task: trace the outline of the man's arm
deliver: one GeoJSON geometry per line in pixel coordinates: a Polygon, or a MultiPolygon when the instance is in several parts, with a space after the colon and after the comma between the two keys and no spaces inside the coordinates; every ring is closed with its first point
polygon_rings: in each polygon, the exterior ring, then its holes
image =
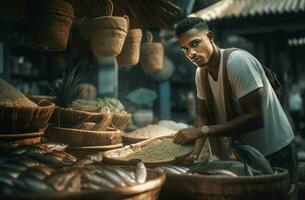
{"type": "Polygon", "coordinates": [[[259,88],[244,96],[239,99],[239,102],[243,110],[244,114],[226,123],[219,125],[209,126],[210,132],[209,136],[228,136],[233,137],[240,136],[241,134],[256,130],[264,127],[263,110],[262,102],[263,100],[263,88],[259,88]]]}
{"type": "MultiPolygon", "coordinates": [[[[240,104],[243,110],[244,114],[226,123],[218,125],[208,126],[210,130],[209,136],[215,137],[220,136],[237,137],[244,133],[246,133],[264,127],[263,112],[262,103],[263,91],[262,87],[255,90],[244,96],[239,99],[240,104]]],[[[175,137],[174,141],[182,144],[194,141],[194,140],[204,136],[201,132],[201,126],[198,127],[189,129],[183,129],[178,132],[175,137]]],[[[200,118],[204,121],[205,117],[203,114],[200,118]]]]}

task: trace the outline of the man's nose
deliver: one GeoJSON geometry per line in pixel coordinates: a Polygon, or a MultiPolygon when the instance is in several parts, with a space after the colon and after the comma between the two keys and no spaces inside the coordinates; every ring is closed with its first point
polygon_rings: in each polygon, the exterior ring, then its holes
{"type": "Polygon", "coordinates": [[[192,58],[197,54],[196,50],[192,48],[190,48],[188,54],[189,57],[192,58]]]}

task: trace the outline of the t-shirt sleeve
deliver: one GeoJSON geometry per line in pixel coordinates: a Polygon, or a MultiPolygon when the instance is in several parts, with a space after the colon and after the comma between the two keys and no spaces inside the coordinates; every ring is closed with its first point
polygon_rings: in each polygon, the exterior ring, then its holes
{"type": "Polygon", "coordinates": [[[203,92],[203,88],[202,84],[203,84],[201,80],[200,68],[198,67],[196,70],[195,78],[195,82],[197,93],[197,97],[202,100],[206,99],[205,98],[203,92]]]}
{"type": "Polygon", "coordinates": [[[237,50],[237,51],[232,52],[228,59],[227,64],[227,68],[228,78],[231,84],[233,91],[234,92],[238,99],[246,95],[259,88],[263,87],[263,85],[261,73],[263,69],[259,61],[253,56],[249,53],[245,51],[241,50],[237,50]]]}

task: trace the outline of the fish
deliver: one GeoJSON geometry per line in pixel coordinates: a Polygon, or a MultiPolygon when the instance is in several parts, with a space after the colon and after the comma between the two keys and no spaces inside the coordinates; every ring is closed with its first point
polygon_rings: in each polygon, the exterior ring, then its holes
{"type": "Polygon", "coordinates": [[[44,155],[49,155],[55,158],[60,161],[69,162],[73,164],[77,159],[75,159],[77,158],[63,151],[53,151],[44,155]]]}
{"type": "Polygon", "coordinates": [[[20,190],[19,192],[16,188],[6,185],[4,185],[0,183],[0,194],[3,195],[14,195],[20,192],[20,190]]]}
{"type": "Polygon", "coordinates": [[[69,163],[62,161],[60,161],[54,157],[50,155],[46,155],[35,153],[27,153],[27,155],[34,159],[39,161],[40,162],[41,162],[46,165],[51,166],[49,167],[61,168],[65,166],[71,165],[73,163],[67,162],[69,163]]]}
{"type": "Polygon", "coordinates": [[[52,173],[56,171],[52,168],[48,166],[34,166],[36,167],[31,167],[27,170],[35,170],[40,171],[48,176],[52,174],[52,173]]]}
{"type": "Polygon", "coordinates": [[[28,175],[26,176],[22,176],[18,177],[18,180],[21,182],[16,182],[16,186],[17,185],[23,189],[24,191],[41,192],[50,192],[54,191],[53,188],[43,181],[35,178],[35,177],[28,175]],[[22,182],[22,184],[19,183],[22,182]]]}
{"type": "Polygon", "coordinates": [[[84,182],[86,183],[82,183],[82,189],[80,190],[99,190],[103,188],[99,185],[91,182],[84,182]]]}
{"type": "Polygon", "coordinates": [[[223,176],[236,177],[238,176],[230,171],[226,170],[207,170],[203,172],[201,172],[201,175],[206,175],[204,174],[208,175],[223,176]]]}
{"type": "Polygon", "coordinates": [[[113,183],[116,185],[114,186],[120,187],[124,187],[128,185],[121,177],[121,176],[108,168],[106,167],[108,166],[103,166],[102,168],[98,169],[96,169],[96,173],[99,175],[104,177],[109,180],[113,183]]]}
{"type": "Polygon", "coordinates": [[[228,161],[216,160],[212,160],[214,161],[205,162],[201,165],[200,163],[195,163],[197,164],[192,167],[190,167],[189,173],[196,173],[194,172],[201,174],[201,173],[205,173],[206,170],[226,170],[231,172],[237,175],[238,176],[251,176],[253,172],[253,175],[256,175],[255,171],[250,167],[249,168],[251,171],[251,175],[245,168],[245,164],[241,162],[237,161],[228,161]]]}
{"type": "Polygon", "coordinates": [[[0,176],[0,185],[4,184],[10,186],[14,186],[15,184],[15,179],[12,177],[8,175],[2,174],[0,176]]]}
{"type": "Polygon", "coordinates": [[[20,162],[26,166],[29,167],[41,166],[44,165],[44,164],[27,156],[21,156],[13,158],[10,160],[20,162]]]}
{"type": "Polygon", "coordinates": [[[10,169],[14,169],[20,171],[25,171],[27,168],[28,167],[24,164],[18,161],[8,161],[4,163],[1,163],[0,167],[1,165],[1,167],[5,167],[10,169]]]}
{"type": "Polygon", "coordinates": [[[98,185],[99,187],[108,188],[115,188],[116,186],[115,184],[106,178],[94,173],[94,172],[86,170],[82,170],[82,175],[84,179],[88,183],[90,183],[98,185]]]}
{"type": "Polygon", "coordinates": [[[147,178],[147,171],[145,166],[144,163],[140,162],[138,162],[137,165],[135,172],[135,178],[138,183],[141,184],[145,183],[147,178]]]}
{"type": "Polygon", "coordinates": [[[170,167],[175,169],[181,173],[182,174],[188,173],[187,172],[189,169],[185,167],[178,166],[174,165],[169,165],[170,167]]]}
{"type": "Polygon", "coordinates": [[[7,175],[13,178],[16,178],[20,175],[21,171],[15,169],[7,168],[9,167],[4,167],[0,165],[0,173],[1,171],[0,175],[5,174],[3,175],[7,175]]]}
{"type": "Polygon", "coordinates": [[[20,176],[31,176],[37,178],[35,179],[43,180],[53,172],[53,171],[55,171],[50,168],[49,170],[47,166],[42,167],[38,166],[34,166],[36,167],[31,167],[27,170],[23,172],[22,172],[20,176]]]}
{"type": "Polygon", "coordinates": [[[231,146],[232,149],[235,154],[240,161],[245,162],[252,168],[261,172],[264,174],[273,174],[273,171],[271,166],[267,159],[264,156],[264,155],[255,148],[249,145],[237,143],[232,143],[231,146]]]}
{"type": "Polygon", "coordinates": [[[69,170],[57,171],[57,172],[52,174],[45,179],[46,182],[50,185],[57,191],[63,191],[70,180],[71,179],[75,176],[76,173],[78,173],[78,170],[72,169],[74,170],[69,170]]]}
{"type": "Polygon", "coordinates": [[[163,166],[161,167],[157,167],[156,170],[162,172],[163,172],[167,174],[181,174],[181,172],[177,170],[176,169],[169,166],[163,166]]]}
{"type": "Polygon", "coordinates": [[[81,175],[80,171],[76,171],[79,173],[75,173],[75,174],[68,182],[65,187],[64,191],[71,192],[80,192],[81,188],[81,175]]]}
{"type": "Polygon", "coordinates": [[[120,167],[114,166],[107,166],[107,169],[112,171],[120,176],[122,180],[124,180],[125,184],[129,186],[136,185],[137,183],[134,177],[131,173],[124,169],[120,167]]]}
{"type": "Polygon", "coordinates": [[[38,146],[36,147],[43,149],[47,152],[59,151],[63,151],[69,146],[65,144],[49,143],[41,143],[34,146],[38,146]]]}

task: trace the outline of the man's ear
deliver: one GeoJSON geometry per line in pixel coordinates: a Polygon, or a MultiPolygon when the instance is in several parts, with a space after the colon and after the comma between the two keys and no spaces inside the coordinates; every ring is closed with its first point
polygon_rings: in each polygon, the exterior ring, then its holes
{"type": "Polygon", "coordinates": [[[207,36],[211,42],[214,42],[214,33],[212,31],[208,31],[207,34],[207,36]]]}

